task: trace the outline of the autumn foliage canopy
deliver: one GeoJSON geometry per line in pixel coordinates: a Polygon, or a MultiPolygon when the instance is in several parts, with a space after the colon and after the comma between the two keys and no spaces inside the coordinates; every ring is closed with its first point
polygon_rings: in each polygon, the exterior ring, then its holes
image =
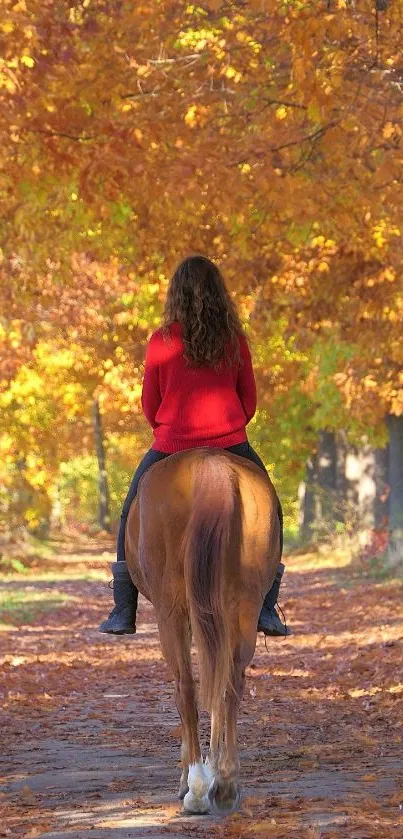
{"type": "Polygon", "coordinates": [[[2,139],[0,158],[1,247],[0,338],[1,477],[4,498],[13,488],[26,493],[25,513],[34,520],[47,509],[62,463],[92,450],[91,404],[100,402],[107,440],[131,468],[146,439],[139,403],[144,344],[159,319],[167,281],[177,262],[191,252],[202,252],[218,262],[249,330],[258,377],[260,412],[250,432],[286,493],[292,498],[319,428],[339,428],[383,442],[385,414],[403,414],[402,162],[403,84],[401,56],[403,1],[345,0],[229,0],[133,2],[126,0],[4,0],[1,23],[0,100],[2,139]]]}

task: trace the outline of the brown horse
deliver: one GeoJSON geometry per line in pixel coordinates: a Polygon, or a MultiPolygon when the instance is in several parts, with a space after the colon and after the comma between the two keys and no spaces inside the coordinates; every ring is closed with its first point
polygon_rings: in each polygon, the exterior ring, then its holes
{"type": "Polygon", "coordinates": [[[277,496],[271,482],[261,469],[249,461],[221,450],[198,448],[175,454],[155,464],[142,478],[137,497],[130,510],[126,531],[126,559],[133,581],[155,608],[163,654],[174,674],[176,686],[175,698],[182,724],[182,772],[179,791],[186,813],[228,813],[234,811],[239,799],[239,765],[236,728],[238,707],[243,693],[245,669],[254,655],[258,618],[265,593],[271,588],[280,559],[280,531],[277,496]],[[199,740],[196,693],[191,663],[191,636],[196,642],[199,664],[200,700],[211,715],[211,736],[209,756],[203,762],[199,740]]]}

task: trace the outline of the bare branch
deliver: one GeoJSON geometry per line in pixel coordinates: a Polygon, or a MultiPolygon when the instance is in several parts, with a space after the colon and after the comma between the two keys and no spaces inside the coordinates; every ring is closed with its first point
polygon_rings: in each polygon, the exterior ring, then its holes
{"type": "Polygon", "coordinates": [[[97,139],[97,135],[72,135],[65,132],[60,132],[51,130],[43,129],[26,128],[20,129],[28,133],[36,133],[51,137],[61,137],[77,141],[87,142],[92,140],[97,139]]]}

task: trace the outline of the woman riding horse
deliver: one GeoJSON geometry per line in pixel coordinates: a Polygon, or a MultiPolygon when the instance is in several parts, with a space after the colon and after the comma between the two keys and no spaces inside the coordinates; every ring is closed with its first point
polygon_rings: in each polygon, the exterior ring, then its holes
{"type": "MultiPolygon", "coordinates": [[[[203,447],[222,449],[251,461],[266,472],[263,462],[249,443],[245,428],[256,412],[256,388],[250,352],[236,309],[218,267],[204,256],[190,256],[178,266],[169,284],[162,327],[151,336],[147,349],[142,396],[143,411],[154,432],[154,444],[141,461],[133,477],[122,511],[117,543],[117,561],[112,564],[114,607],[109,616],[99,627],[102,632],[120,635],[135,633],[138,591],[133,583],[126,564],[125,549],[126,521],[142,475],[155,463],[181,451],[203,447]]],[[[274,582],[263,603],[257,629],[269,636],[285,636],[291,632],[281,621],[275,608],[285,566],[280,562],[274,582]]],[[[278,502],[281,535],[280,540],[282,546],[282,509],[278,502]]]]}

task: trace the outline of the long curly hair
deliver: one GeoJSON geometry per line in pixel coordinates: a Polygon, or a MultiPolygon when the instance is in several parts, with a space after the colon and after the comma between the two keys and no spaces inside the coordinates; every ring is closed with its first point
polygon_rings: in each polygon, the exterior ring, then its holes
{"type": "Polygon", "coordinates": [[[182,337],[185,349],[184,355],[188,362],[194,366],[207,366],[218,367],[226,361],[232,363],[239,361],[239,336],[243,331],[235,306],[229,295],[223,278],[217,266],[206,257],[197,254],[184,259],[177,267],[169,283],[163,318],[163,334],[168,337],[170,323],[179,322],[182,327],[182,337]]]}

